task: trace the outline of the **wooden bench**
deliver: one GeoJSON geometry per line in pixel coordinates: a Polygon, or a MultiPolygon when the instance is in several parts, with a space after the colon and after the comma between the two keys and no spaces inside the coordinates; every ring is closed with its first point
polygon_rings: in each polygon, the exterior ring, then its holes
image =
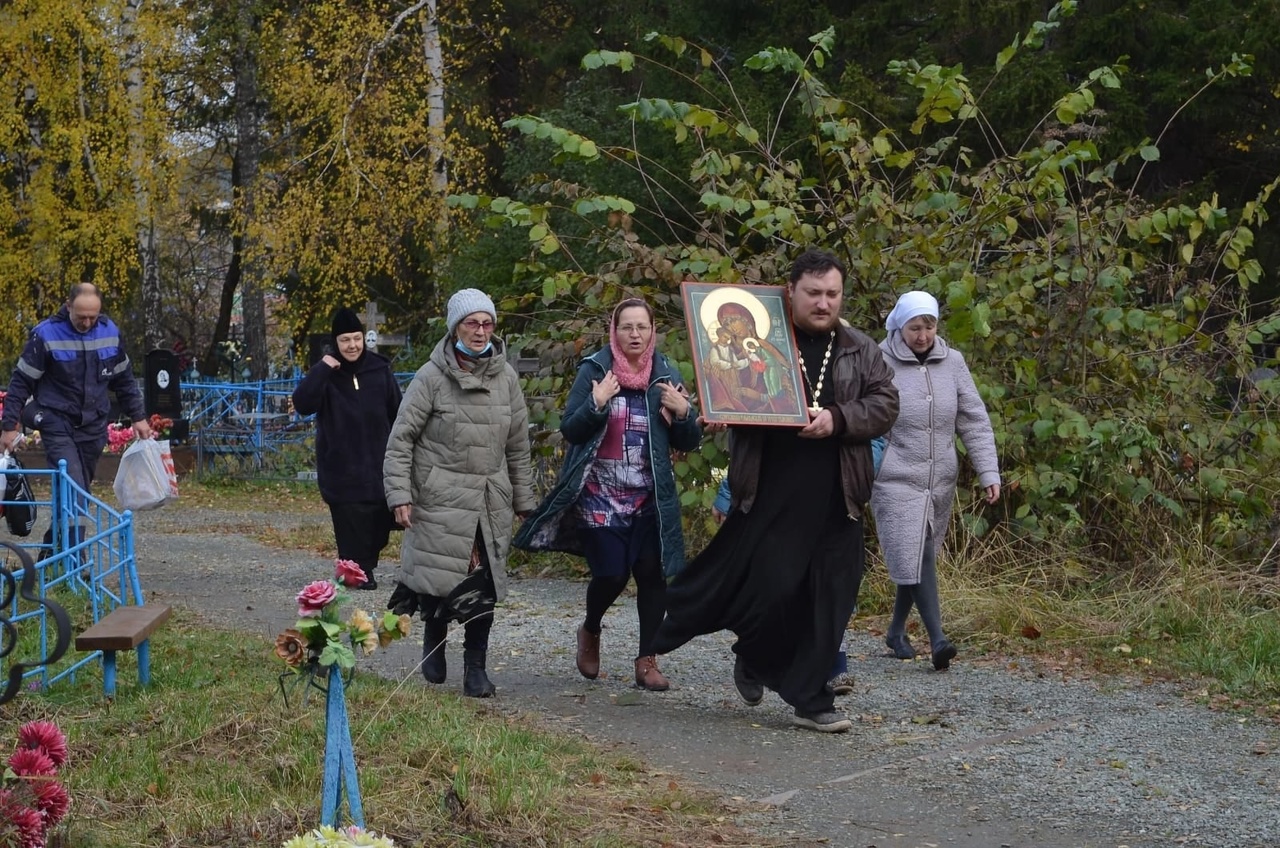
{"type": "Polygon", "coordinates": [[[104,693],[107,697],[114,697],[116,685],[116,651],[137,649],[139,685],[146,686],[150,683],[149,638],[171,615],[171,606],[158,604],[147,604],[139,606],[120,606],[76,637],[75,646],[78,651],[101,651],[103,659],[104,693]]]}

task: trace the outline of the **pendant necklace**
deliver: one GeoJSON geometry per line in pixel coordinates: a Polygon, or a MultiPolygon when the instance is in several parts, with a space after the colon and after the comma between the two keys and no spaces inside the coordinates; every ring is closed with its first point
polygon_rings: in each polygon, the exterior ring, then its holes
{"type": "Polygon", "coordinates": [[[836,335],[834,329],[830,334],[830,339],[824,355],[817,379],[816,384],[810,381],[806,364],[802,353],[797,344],[797,353],[801,367],[801,370],[811,394],[811,405],[808,410],[816,416],[822,411],[819,400],[823,385],[827,368],[833,348],[836,335]]]}

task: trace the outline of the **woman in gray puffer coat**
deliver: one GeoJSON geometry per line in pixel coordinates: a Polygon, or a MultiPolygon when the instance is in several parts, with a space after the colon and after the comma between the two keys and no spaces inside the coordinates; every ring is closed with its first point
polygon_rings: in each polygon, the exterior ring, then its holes
{"type": "Polygon", "coordinates": [[[892,581],[898,585],[893,614],[885,642],[901,660],[916,656],[906,634],[906,620],[914,604],[930,637],[932,665],[938,670],[947,669],[957,650],[942,632],[935,560],[949,523],[957,483],[958,465],[955,438],[959,434],[990,505],[1000,496],[1000,478],[995,441],[989,417],[963,356],[937,335],[939,308],[934,296],[916,290],[902,295],[886,321],[887,337],[880,345],[886,361],[893,370],[900,401],[900,414],[888,435],[882,462],[873,487],[871,502],[879,542],[892,581]]]}
{"type": "Polygon", "coordinates": [[[485,671],[488,640],[495,603],[505,598],[507,586],[505,566],[515,516],[527,514],[536,504],[532,490],[527,406],[514,369],[506,361],[504,343],[493,335],[497,312],[490,298],[478,289],[463,289],[450,298],[447,311],[448,333],[412,379],[390,434],[383,467],[386,499],[404,533],[398,582],[388,607],[400,613],[421,612],[425,622],[422,671],[428,682],[443,683],[446,677],[444,644],[450,619],[464,623],[464,696],[489,697],[496,692],[485,671]]]}

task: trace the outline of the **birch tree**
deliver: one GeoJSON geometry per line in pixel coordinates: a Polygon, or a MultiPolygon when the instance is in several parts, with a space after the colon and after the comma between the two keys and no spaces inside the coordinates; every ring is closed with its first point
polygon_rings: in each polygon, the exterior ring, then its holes
{"type": "Polygon", "coordinates": [[[432,173],[433,192],[439,203],[435,226],[437,240],[442,243],[447,233],[448,225],[448,213],[444,202],[448,189],[448,161],[445,151],[445,94],[443,49],[440,34],[437,0],[425,0],[421,21],[423,36],[423,50],[427,73],[428,135],[429,145],[436,157],[432,173]]]}

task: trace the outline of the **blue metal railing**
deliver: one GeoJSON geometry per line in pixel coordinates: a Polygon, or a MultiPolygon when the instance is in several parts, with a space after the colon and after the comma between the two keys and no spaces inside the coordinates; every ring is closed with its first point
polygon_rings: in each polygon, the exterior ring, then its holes
{"type": "MultiPolygon", "coordinates": [[[[48,500],[37,495],[31,503],[50,519],[53,543],[51,551],[40,541],[13,541],[31,554],[39,597],[46,597],[60,588],[87,597],[94,624],[120,605],[142,605],[144,600],[137,573],[132,512],[119,512],[82,489],[67,473],[64,460],[57,469],[0,469],[0,482],[6,482],[9,474],[26,474],[36,492],[45,490],[41,478],[48,478],[48,500]]],[[[47,610],[41,606],[25,610],[16,594],[4,616],[16,627],[39,626],[39,649],[42,656],[48,656],[51,621],[47,610]]],[[[76,656],[75,661],[59,663],[56,669],[40,665],[23,676],[42,689],[74,674],[81,668],[100,659],[100,650],[76,656]]],[[[23,659],[10,656],[0,668],[0,675],[7,674],[7,661],[23,659]]],[[[15,502],[1,501],[7,507],[15,502]]]]}

